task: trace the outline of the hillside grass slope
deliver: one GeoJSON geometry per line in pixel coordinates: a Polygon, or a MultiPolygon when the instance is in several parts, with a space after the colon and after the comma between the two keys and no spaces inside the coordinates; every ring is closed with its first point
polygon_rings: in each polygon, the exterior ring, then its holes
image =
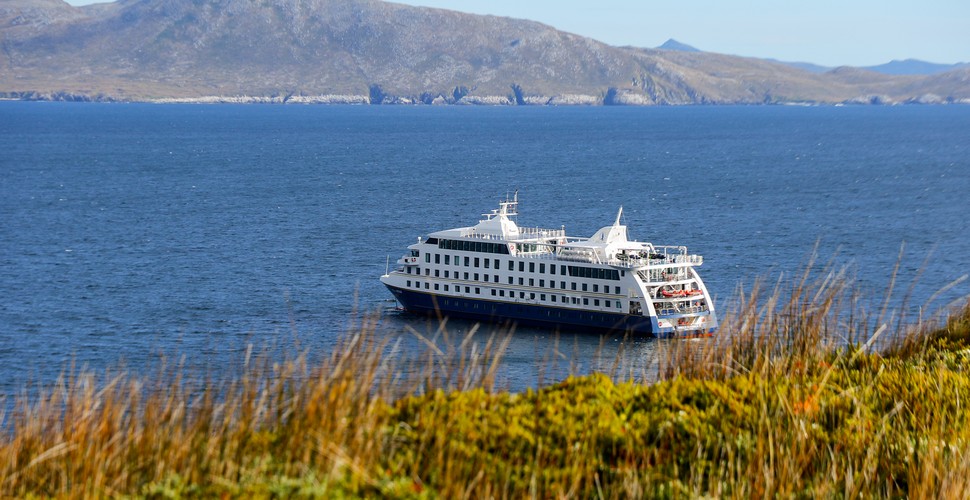
{"type": "Polygon", "coordinates": [[[312,367],[303,356],[283,362],[248,354],[240,375],[230,382],[190,381],[178,366],[144,379],[125,372],[104,374],[68,372],[58,384],[19,400],[0,434],[0,497],[290,497],[313,498],[369,497],[414,498],[524,497],[609,498],[708,496],[744,498],[768,496],[967,497],[970,487],[970,301],[939,321],[908,324],[885,314],[863,314],[849,285],[839,273],[825,273],[817,280],[799,279],[762,297],[757,286],[726,319],[717,338],[699,341],[663,341],[653,384],[617,365],[609,372],[574,377],[519,394],[496,389],[496,379],[508,334],[495,334],[486,341],[449,337],[443,328],[421,359],[404,362],[393,354],[392,339],[376,335],[376,317],[352,329],[328,358],[312,367]]]}

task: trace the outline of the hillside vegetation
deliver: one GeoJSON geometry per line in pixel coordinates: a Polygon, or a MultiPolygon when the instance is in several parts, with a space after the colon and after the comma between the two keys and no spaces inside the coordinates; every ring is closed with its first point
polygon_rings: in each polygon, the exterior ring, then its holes
{"type": "Polygon", "coordinates": [[[123,0],[77,8],[58,0],[7,0],[0,8],[0,97],[19,99],[78,100],[140,100],[205,102],[498,104],[511,105],[665,105],[694,104],[970,102],[970,67],[932,76],[896,76],[861,70],[849,79],[839,68],[821,75],[778,62],[695,51],[615,47],[532,21],[410,6],[374,0],[123,0]]]}
{"type": "Polygon", "coordinates": [[[446,328],[428,342],[424,362],[395,357],[390,338],[377,336],[375,317],[351,330],[328,358],[313,367],[302,357],[284,362],[248,355],[240,377],[225,383],[190,381],[177,366],[145,379],[123,372],[101,376],[73,372],[37,395],[20,399],[0,435],[0,496],[5,497],[345,497],[440,498],[523,497],[612,498],[707,496],[748,498],[765,496],[966,497],[970,489],[970,302],[940,323],[905,326],[883,313],[873,318],[860,310],[849,285],[836,273],[826,273],[816,282],[804,278],[761,298],[756,286],[724,323],[717,338],[698,341],[662,341],[653,384],[617,365],[611,372],[571,377],[558,383],[517,394],[495,389],[495,379],[508,334],[495,334],[486,341],[448,337],[446,328]]]}

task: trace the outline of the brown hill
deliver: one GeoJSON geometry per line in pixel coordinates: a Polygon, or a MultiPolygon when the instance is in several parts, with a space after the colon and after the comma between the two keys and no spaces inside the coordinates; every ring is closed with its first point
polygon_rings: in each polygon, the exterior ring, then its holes
{"type": "Polygon", "coordinates": [[[970,84],[964,79],[941,74],[934,77],[890,76],[858,70],[863,76],[840,70],[818,75],[776,62],[700,52],[614,47],[535,22],[402,5],[373,0],[126,0],[76,9],[59,0],[0,0],[0,93],[8,97],[148,100],[166,98],[199,98],[205,96],[252,96],[306,102],[305,96],[317,96],[318,102],[433,102],[551,104],[664,104],[808,102],[833,103],[880,95],[883,102],[915,100],[932,93],[941,101],[970,99],[970,84]]]}

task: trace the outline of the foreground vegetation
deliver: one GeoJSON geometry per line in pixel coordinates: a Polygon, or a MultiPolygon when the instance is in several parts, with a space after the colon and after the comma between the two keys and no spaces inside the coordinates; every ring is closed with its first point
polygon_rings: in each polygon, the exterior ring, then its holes
{"type": "Polygon", "coordinates": [[[303,357],[278,364],[267,358],[247,359],[241,375],[231,383],[194,384],[173,368],[155,377],[72,375],[38,396],[22,398],[0,433],[0,497],[94,496],[177,497],[337,497],[382,496],[407,498],[518,497],[845,496],[968,497],[970,485],[970,302],[939,322],[910,325],[898,318],[864,313],[841,275],[829,273],[810,283],[807,276],[762,298],[757,286],[723,323],[720,336],[711,340],[660,342],[661,355],[650,385],[618,366],[609,374],[578,375],[551,386],[516,394],[494,389],[497,368],[507,337],[449,339],[444,329],[432,340],[418,369],[389,354],[389,340],[376,335],[374,322],[357,326],[327,360],[310,366],[303,357]]]}

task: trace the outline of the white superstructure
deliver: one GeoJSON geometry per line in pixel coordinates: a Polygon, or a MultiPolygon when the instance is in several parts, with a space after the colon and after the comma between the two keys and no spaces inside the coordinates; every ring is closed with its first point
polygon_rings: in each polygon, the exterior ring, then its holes
{"type": "Polygon", "coordinates": [[[699,335],[712,333],[717,324],[713,303],[695,268],[703,263],[702,256],[689,254],[685,246],[665,246],[629,240],[620,209],[613,224],[602,228],[589,238],[568,237],[563,229],[520,228],[515,221],[518,205],[517,195],[502,202],[475,225],[435,232],[409,246],[409,252],[397,261],[398,267],[380,278],[406,310],[418,313],[465,317],[492,322],[508,322],[576,330],[588,329],[665,336],[699,335]]]}

